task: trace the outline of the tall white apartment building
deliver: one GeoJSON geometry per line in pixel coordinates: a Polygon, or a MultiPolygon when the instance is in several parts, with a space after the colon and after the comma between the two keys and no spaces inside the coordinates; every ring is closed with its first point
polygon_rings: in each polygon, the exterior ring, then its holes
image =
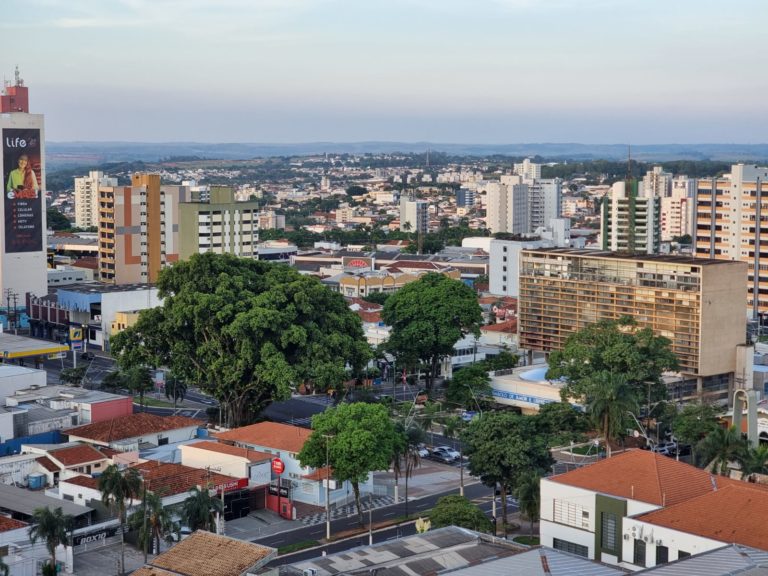
{"type": "Polygon", "coordinates": [[[674,238],[693,234],[693,226],[695,206],[694,198],[696,189],[696,180],[685,176],[678,176],[671,181],[671,195],[661,198],[661,238],[663,242],[670,241],[674,238]]]}
{"type": "Polygon", "coordinates": [[[662,166],[656,166],[647,172],[642,181],[644,194],[650,197],[658,197],[662,198],[671,196],[673,177],[672,173],[664,172],[662,166]]]}
{"type": "Polygon", "coordinates": [[[502,184],[488,185],[486,197],[487,203],[487,227],[492,233],[503,232],[517,234],[525,234],[531,232],[529,213],[529,194],[528,185],[523,183],[502,184]]]}
{"type": "Polygon", "coordinates": [[[532,231],[538,228],[549,226],[550,221],[554,219],[560,218],[562,205],[561,184],[561,180],[557,178],[553,179],[538,179],[527,181],[529,193],[529,227],[532,231]]]}
{"type": "Polygon", "coordinates": [[[532,162],[527,158],[521,163],[515,163],[513,166],[514,173],[528,179],[541,179],[541,165],[532,162]]]}
{"type": "Polygon", "coordinates": [[[404,195],[400,198],[400,230],[421,234],[428,233],[428,203],[424,201],[410,199],[404,195]]]}
{"type": "Polygon", "coordinates": [[[730,173],[721,178],[698,179],[696,197],[695,256],[699,258],[708,258],[743,261],[748,263],[747,290],[746,297],[748,308],[754,318],[768,313],[768,184],[768,167],[740,164],[732,166],[730,173]]]}
{"type": "Polygon", "coordinates": [[[657,197],[645,196],[635,179],[628,182],[617,182],[613,184],[610,195],[605,197],[601,205],[601,223],[600,242],[603,250],[636,254],[657,254],[660,248],[660,217],[661,199],[657,197]]]}
{"type": "Polygon", "coordinates": [[[83,228],[97,227],[99,224],[99,187],[116,187],[118,184],[117,178],[108,177],[102,171],[90,171],[88,176],[74,178],[75,223],[78,228],[83,228]]]}

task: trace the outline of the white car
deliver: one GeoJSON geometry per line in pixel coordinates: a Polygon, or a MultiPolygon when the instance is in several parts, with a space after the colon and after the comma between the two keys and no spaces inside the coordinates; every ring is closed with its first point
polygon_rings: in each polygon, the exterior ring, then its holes
{"type": "Polygon", "coordinates": [[[443,446],[438,446],[433,449],[433,454],[438,453],[447,456],[452,459],[456,460],[460,458],[460,453],[452,448],[448,446],[442,445],[443,446]]]}

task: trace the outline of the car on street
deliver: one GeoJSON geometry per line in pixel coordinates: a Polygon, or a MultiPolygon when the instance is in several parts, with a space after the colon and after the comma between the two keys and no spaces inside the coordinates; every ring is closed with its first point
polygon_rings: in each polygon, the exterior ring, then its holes
{"type": "Polygon", "coordinates": [[[430,453],[425,444],[421,443],[417,446],[418,453],[420,458],[426,458],[430,456],[430,453]]]}
{"type": "Polygon", "coordinates": [[[432,458],[441,461],[449,463],[456,461],[459,457],[459,453],[451,448],[447,446],[438,446],[431,449],[431,454],[432,458]]]}
{"type": "Polygon", "coordinates": [[[440,452],[436,452],[432,451],[431,458],[436,461],[447,464],[452,464],[457,460],[450,455],[440,452]]]}

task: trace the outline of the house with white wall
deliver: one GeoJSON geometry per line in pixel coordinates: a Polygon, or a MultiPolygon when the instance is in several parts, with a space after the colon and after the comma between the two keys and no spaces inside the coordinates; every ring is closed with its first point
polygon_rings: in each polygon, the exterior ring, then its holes
{"type": "MultiPolygon", "coordinates": [[[[218,433],[216,437],[220,442],[268,454],[272,459],[279,458],[283,463],[285,468],[280,476],[271,471],[270,488],[270,495],[267,499],[267,507],[274,509],[285,516],[291,512],[283,509],[286,500],[300,502],[318,507],[325,506],[325,478],[330,474],[330,496],[329,500],[332,505],[348,498],[352,491],[349,482],[339,483],[334,480],[331,471],[302,466],[297,457],[313,431],[304,428],[274,422],[263,422],[218,433]],[[280,489],[280,500],[273,493],[280,489]]],[[[360,485],[361,494],[366,494],[372,490],[372,474],[368,480],[360,485]]]]}
{"type": "MultiPolygon", "coordinates": [[[[639,565],[633,564],[635,548],[646,550],[642,558],[656,558],[656,540],[661,540],[660,547],[665,539],[656,537],[658,528],[654,528],[654,540],[651,544],[649,528],[640,529],[642,521],[649,525],[654,518],[666,518],[662,513],[679,507],[688,502],[694,503],[719,492],[728,486],[745,484],[712,474],[705,471],[658,454],[642,450],[631,450],[570,472],[541,479],[540,540],[543,545],[609,564],[638,569],[639,565]]],[[[666,562],[686,557],[680,551],[690,554],[714,548],[701,543],[698,548],[684,549],[685,544],[671,548],[666,555],[666,562]]],[[[664,558],[663,549],[658,558],[664,558]]],[[[715,547],[722,546],[722,539],[715,547]]],[[[646,565],[654,565],[646,559],[646,565]]],[[[744,544],[754,545],[751,541],[744,544]]]]}
{"type": "Polygon", "coordinates": [[[180,446],[181,464],[196,468],[212,467],[223,474],[239,478],[247,478],[250,487],[269,485],[271,478],[271,465],[272,455],[247,448],[211,441],[202,441],[180,446]]]}
{"type": "Polygon", "coordinates": [[[110,419],[62,431],[68,436],[70,441],[77,441],[107,447],[120,452],[133,452],[145,447],[170,445],[184,441],[195,439],[198,434],[198,428],[203,425],[203,421],[180,416],[161,416],[143,412],[110,419]]]}

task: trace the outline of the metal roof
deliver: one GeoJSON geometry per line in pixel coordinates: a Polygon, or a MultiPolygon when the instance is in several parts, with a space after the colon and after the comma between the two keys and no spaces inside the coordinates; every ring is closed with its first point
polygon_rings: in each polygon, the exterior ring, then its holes
{"type": "Polygon", "coordinates": [[[0,484],[0,509],[14,512],[31,517],[34,513],[35,509],[47,507],[53,510],[57,508],[61,508],[63,513],[75,517],[91,513],[91,508],[84,506],[65,500],[47,496],[42,492],[38,492],[16,487],[10,485],[0,484]]]}
{"type": "Polygon", "coordinates": [[[51,354],[69,351],[68,345],[62,345],[55,342],[48,341],[5,333],[0,333],[0,353],[5,358],[18,358],[41,355],[51,354]]]}
{"type": "Polygon", "coordinates": [[[763,576],[768,575],[768,552],[749,547],[737,545],[728,545],[721,548],[695,555],[688,558],[637,572],[634,574],[651,574],[655,576],[687,576],[694,575],[701,576],[725,576],[735,574],[740,574],[754,576],[763,576]]]}

